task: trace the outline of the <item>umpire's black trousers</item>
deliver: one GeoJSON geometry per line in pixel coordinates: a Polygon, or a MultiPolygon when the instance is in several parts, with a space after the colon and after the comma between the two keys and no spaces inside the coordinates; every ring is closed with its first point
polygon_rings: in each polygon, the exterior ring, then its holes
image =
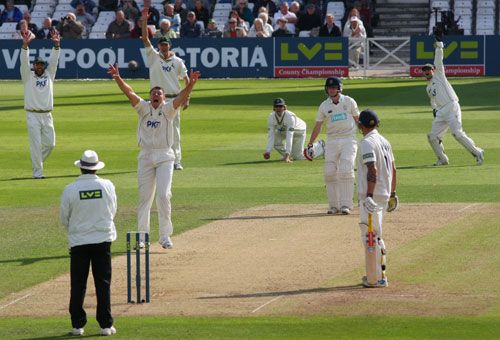
{"type": "Polygon", "coordinates": [[[69,309],[73,328],[83,328],[87,321],[86,313],[83,307],[85,297],[90,265],[92,266],[92,271],[96,292],[97,301],[96,318],[101,328],[110,328],[113,324],[113,319],[111,314],[110,291],[111,275],[112,271],[111,262],[111,242],[103,242],[105,243],[83,245],[77,246],[71,248],[71,293],[69,309]]]}

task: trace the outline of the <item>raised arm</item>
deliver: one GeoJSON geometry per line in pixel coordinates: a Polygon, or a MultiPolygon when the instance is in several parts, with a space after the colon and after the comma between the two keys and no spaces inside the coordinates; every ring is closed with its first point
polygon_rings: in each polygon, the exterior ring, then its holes
{"type": "Polygon", "coordinates": [[[51,35],[51,39],[53,43],[54,47],[51,53],[49,60],[48,70],[49,74],[53,77],[51,78],[54,79],[56,71],[57,71],[58,62],[60,54],[60,36],[59,32],[55,29],[54,29],[51,35]]]}
{"type": "Polygon", "coordinates": [[[189,76],[189,84],[174,98],[173,103],[173,108],[176,109],[180,106],[184,104],[187,100],[194,87],[200,76],[200,72],[191,70],[189,76]]]}
{"type": "Polygon", "coordinates": [[[443,50],[444,46],[443,42],[439,41],[435,41],[435,51],[434,64],[436,69],[435,70],[444,74],[443,54],[443,50]]]}
{"type": "Polygon", "coordinates": [[[151,46],[151,43],[149,39],[148,34],[147,23],[150,15],[149,12],[149,8],[145,6],[141,12],[141,17],[142,21],[141,30],[142,40],[144,44],[145,48],[151,46]]]}
{"type": "Polygon", "coordinates": [[[28,76],[30,71],[29,56],[29,45],[34,38],[31,34],[29,30],[20,33],[23,40],[22,47],[20,55],[20,68],[21,78],[24,82],[26,80],[28,76]]]}
{"type": "Polygon", "coordinates": [[[107,73],[111,75],[111,76],[116,82],[121,91],[126,95],[130,102],[133,107],[134,107],[139,103],[141,99],[127,83],[120,77],[119,70],[117,64],[113,65],[110,65],[107,73]]]}

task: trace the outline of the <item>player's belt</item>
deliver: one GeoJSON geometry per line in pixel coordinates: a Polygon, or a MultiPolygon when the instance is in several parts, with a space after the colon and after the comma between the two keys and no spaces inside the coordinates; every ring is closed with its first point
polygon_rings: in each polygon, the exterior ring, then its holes
{"type": "Polygon", "coordinates": [[[165,97],[168,98],[174,98],[178,96],[178,94],[165,94],[165,97]]]}
{"type": "Polygon", "coordinates": [[[50,110],[40,110],[24,109],[29,112],[40,113],[49,113],[52,111],[50,110]]]}

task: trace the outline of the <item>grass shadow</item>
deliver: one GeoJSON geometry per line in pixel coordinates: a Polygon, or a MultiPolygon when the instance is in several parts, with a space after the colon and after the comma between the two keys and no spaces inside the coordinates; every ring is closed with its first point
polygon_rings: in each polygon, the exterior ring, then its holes
{"type": "MultiPolygon", "coordinates": [[[[135,173],[137,171],[123,171],[119,172],[104,172],[97,174],[100,176],[116,175],[125,174],[135,173]]],[[[71,174],[73,175],[68,175],[48,176],[44,176],[43,180],[44,179],[49,179],[66,178],[70,178],[74,177],[75,178],[81,176],[78,174],[71,174]]],[[[32,177],[18,177],[16,178],[2,179],[1,181],[12,181],[31,180],[36,180],[32,177]]],[[[39,180],[41,179],[36,179],[39,180]]]]}

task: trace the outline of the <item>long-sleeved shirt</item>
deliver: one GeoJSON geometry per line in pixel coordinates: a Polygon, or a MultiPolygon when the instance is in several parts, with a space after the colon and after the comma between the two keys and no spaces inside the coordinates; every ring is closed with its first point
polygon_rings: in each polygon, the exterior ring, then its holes
{"type": "Polygon", "coordinates": [[[279,117],[276,112],[270,113],[268,120],[268,142],[266,148],[266,152],[271,152],[274,145],[275,134],[280,133],[285,135],[285,152],[291,155],[293,140],[294,133],[298,132],[305,133],[306,127],[306,123],[301,119],[294,113],[287,110],[279,117]]]}
{"type": "Polygon", "coordinates": [[[447,79],[445,74],[445,70],[443,62],[443,49],[444,45],[443,42],[436,42],[435,55],[434,62],[435,68],[433,76],[428,82],[426,90],[430,100],[432,108],[438,110],[453,101],[458,102],[458,97],[455,92],[453,88],[447,79]]]}
{"type": "Polygon", "coordinates": [[[111,181],[99,178],[97,175],[89,174],[84,174],[77,178],[74,182],[67,185],[64,190],[61,198],[60,215],[60,221],[68,229],[68,239],[70,247],[87,244],[95,244],[105,242],[110,242],[116,240],[116,228],[113,220],[117,210],[117,200],[114,186],[111,181]]]}
{"type": "Polygon", "coordinates": [[[53,84],[57,68],[60,52],[60,48],[53,48],[46,68],[44,72],[41,76],[37,76],[34,71],[31,71],[29,59],[29,49],[21,49],[20,58],[20,68],[21,78],[24,85],[24,107],[26,111],[39,112],[50,112],[53,108],[53,84]]]}

